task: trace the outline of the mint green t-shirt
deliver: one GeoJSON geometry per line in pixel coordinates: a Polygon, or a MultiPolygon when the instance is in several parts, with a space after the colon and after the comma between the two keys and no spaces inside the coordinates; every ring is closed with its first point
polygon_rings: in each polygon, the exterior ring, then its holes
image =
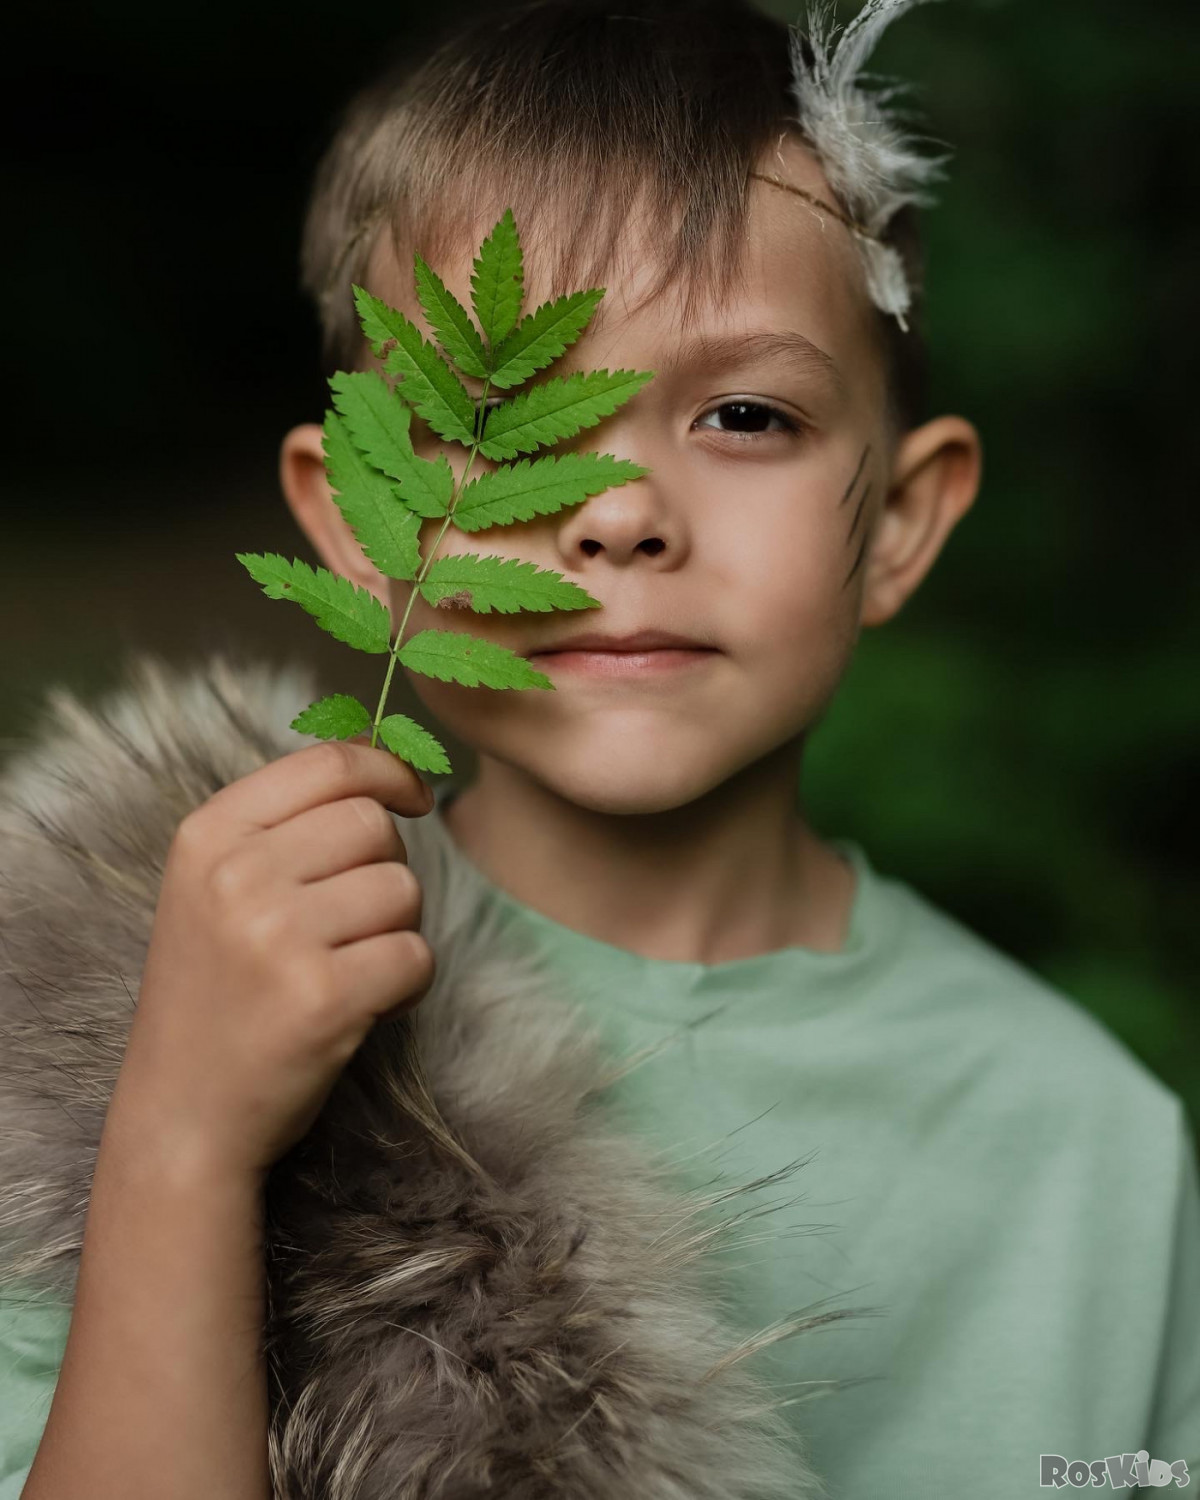
{"type": "MultiPolygon", "coordinates": [[[[929,903],[905,883],[876,872],[858,843],[834,839],[858,877],[848,939],[838,954],[793,947],[715,965],[645,958],[565,927],[512,898],[464,859],[440,817],[453,788],[444,782],[427,823],[517,944],[537,951],[618,1055],[670,1041],[613,1086],[613,1104],[640,1139],[680,1163],[681,1182],[746,1181],[803,1160],[797,1172],[738,1201],[773,1206],[718,1256],[739,1330],[749,1333],[808,1307],[873,1309],[783,1341],[753,1356],[752,1367],[782,1395],[808,1397],[787,1409],[832,1500],[1004,1500],[1040,1494],[1040,1455],[1090,1463],[1139,1451],[1200,1477],[1200,1190],[1190,1133],[1180,1100],[1076,1004],[929,903]]],[[[24,1306],[0,1292],[0,1500],[17,1500],[43,1429],[69,1325],[69,1310],[42,1302],[24,1306]]]]}

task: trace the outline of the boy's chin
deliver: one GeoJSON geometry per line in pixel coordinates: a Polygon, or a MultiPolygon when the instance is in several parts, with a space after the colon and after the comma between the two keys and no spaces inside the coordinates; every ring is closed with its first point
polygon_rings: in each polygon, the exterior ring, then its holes
{"type": "Polygon", "coordinates": [[[584,810],[611,816],[645,816],[673,811],[697,801],[723,781],[726,773],[714,767],[686,766],[664,759],[650,760],[611,755],[601,759],[583,758],[579,761],[527,768],[530,775],[554,795],[584,810]]]}

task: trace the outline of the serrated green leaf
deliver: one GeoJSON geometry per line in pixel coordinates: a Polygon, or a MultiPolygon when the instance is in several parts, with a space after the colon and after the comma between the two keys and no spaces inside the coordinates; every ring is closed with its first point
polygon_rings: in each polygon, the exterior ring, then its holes
{"type": "Polygon", "coordinates": [[[462,372],[483,379],[487,374],[487,357],[480,334],[467,312],[420,255],[414,257],[417,295],[427,319],[445,353],[462,372]]]}
{"type": "Polygon", "coordinates": [[[490,376],[490,384],[499,389],[507,389],[519,384],[554,361],[580,336],[605,293],[604,287],[570,294],[545,303],[518,324],[494,352],[493,359],[495,367],[490,376]]]}
{"type": "Polygon", "coordinates": [[[360,287],[354,286],[354,293],[363,328],[377,355],[386,352],[385,370],[401,377],[400,395],[425,418],[431,428],[446,440],[472,445],[477,412],[474,402],[453,371],[433,345],[425,340],[416,325],[401,312],[376,299],[360,287]]]}
{"type": "Polygon", "coordinates": [[[314,568],[297,558],[290,563],[278,554],[236,553],[236,558],[261,585],[268,598],[293,600],[312,615],[320,626],[337,639],[357,649],[370,653],[384,653],[390,650],[390,617],[383,605],[368,589],[322,567],[314,568]]]}
{"type": "Polygon", "coordinates": [[[488,459],[502,460],[572,436],[582,428],[591,427],[620,406],[653,377],[653,372],[614,371],[600,370],[559,377],[534,385],[490,410],[479,450],[488,459]]]}
{"type": "Polygon", "coordinates": [[[480,256],[474,260],[471,287],[472,304],[481,329],[493,350],[511,331],[519,316],[523,294],[523,257],[512,209],[508,207],[480,248],[480,256]]]}
{"type": "Polygon", "coordinates": [[[544,612],[556,609],[569,610],[600,606],[600,602],[591,597],[583,588],[551,570],[540,570],[530,561],[466,553],[435,559],[418,589],[424,599],[436,607],[462,607],[480,613],[513,613],[523,610],[544,612]]]}
{"type": "Polygon", "coordinates": [[[366,555],[386,577],[401,580],[414,579],[420,563],[419,533],[421,520],[404,504],[397,487],[370,465],[355,445],[344,421],[333,411],[326,412],[323,435],[327,475],[338,506],[366,555]]]}
{"type": "Polygon", "coordinates": [[[291,721],[290,727],[300,732],[324,739],[345,739],[369,729],[371,722],[370,713],[361,702],[351,695],[333,694],[322,698],[311,704],[291,721]]]}
{"type": "Polygon", "coordinates": [[[398,480],[404,473],[412,456],[410,433],[412,411],[377,370],[335,372],[328,380],[335,405],[358,448],[376,468],[398,480]]]}
{"type": "Polygon", "coordinates": [[[454,474],[444,453],[432,462],[419,458],[413,450],[410,437],[411,410],[378,371],[335,373],[329,381],[335,403],[356,446],[371,464],[396,481],[400,500],[419,517],[434,519],[445,515],[453,495],[454,474]]]}
{"type": "Polygon", "coordinates": [[[405,316],[356,284],[352,284],[352,290],[363,333],[375,354],[381,358],[385,357],[397,338],[396,328],[405,316]]]}
{"type": "Polygon", "coordinates": [[[469,533],[549,514],[651,472],[647,468],[613,455],[587,452],[547,455],[537,459],[524,458],[468,482],[462,489],[454,506],[452,518],[459,530],[469,533]]]}
{"type": "Polygon", "coordinates": [[[533,668],[525,657],[495,643],[455,631],[424,630],[404,642],[397,655],[401,664],[413,671],[444,681],[453,681],[468,686],[485,686],[498,689],[538,687],[554,690],[554,684],[549,677],[533,668]]]}
{"type": "Polygon", "coordinates": [[[386,716],[379,723],[379,737],[387,748],[418,770],[448,774],[452,768],[445,750],[438,740],[426,729],[408,716],[399,713],[386,716]]]}

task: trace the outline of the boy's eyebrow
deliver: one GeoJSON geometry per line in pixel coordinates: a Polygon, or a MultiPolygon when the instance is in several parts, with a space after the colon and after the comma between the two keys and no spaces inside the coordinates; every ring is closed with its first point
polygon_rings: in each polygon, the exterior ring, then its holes
{"type": "Polygon", "coordinates": [[[831,356],[797,331],[761,329],[735,334],[716,335],[700,334],[687,339],[659,366],[664,373],[673,373],[689,366],[724,369],[754,361],[775,359],[788,364],[803,376],[819,375],[831,380],[843,392],[845,387],[841,371],[831,356]]]}
{"type": "MultiPolygon", "coordinates": [[[[845,393],[846,386],[841,370],[830,355],[797,331],[760,329],[734,334],[700,334],[689,337],[673,352],[657,364],[657,373],[672,374],[689,367],[701,367],[713,370],[726,369],[758,360],[775,359],[788,364],[803,376],[817,375],[832,381],[841,392],[845,393]]],[[[478,398],[483,382],[464,378],[463,382],[471,395],[478,398]]]]}

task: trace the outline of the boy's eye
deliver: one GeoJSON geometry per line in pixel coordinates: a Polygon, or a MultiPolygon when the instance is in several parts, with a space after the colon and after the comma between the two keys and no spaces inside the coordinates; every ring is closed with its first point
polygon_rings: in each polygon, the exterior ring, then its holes
{"type": "Polygon", "coordinates": [[[727,425],[710,429],[728,433],[742,440],[753,440],[771,434],[766,424],[773,418],[782,424],[783,431],[794,433],[799,431],[799,424],[787,414],[778,408],[761,402],[731,401],[715,407],[696,423],[700,426],[707,425],[708,418],[723,414],[722,419],[727,425]]]}
{"type": "MultiPolygon", "coordinates": [[[[724,425],[709,429],[723,432],[742,441],[753,441],[768,437],[781,431],[797,435],[802,429],[801,424],[779,408],[763,402],[730,401],[713,408],[696,422],[698,427],[708,425],[708,419],[721,414],[724,425]],[[772,420],[781,425],[773,429],[769,425],[772,420]]],[[[491,395],[482,403],[486,412],[510,399],[505,395],[491,395]]],[[[478,408],[481,402],[476,398],[474,404],[478,408]]]]}

